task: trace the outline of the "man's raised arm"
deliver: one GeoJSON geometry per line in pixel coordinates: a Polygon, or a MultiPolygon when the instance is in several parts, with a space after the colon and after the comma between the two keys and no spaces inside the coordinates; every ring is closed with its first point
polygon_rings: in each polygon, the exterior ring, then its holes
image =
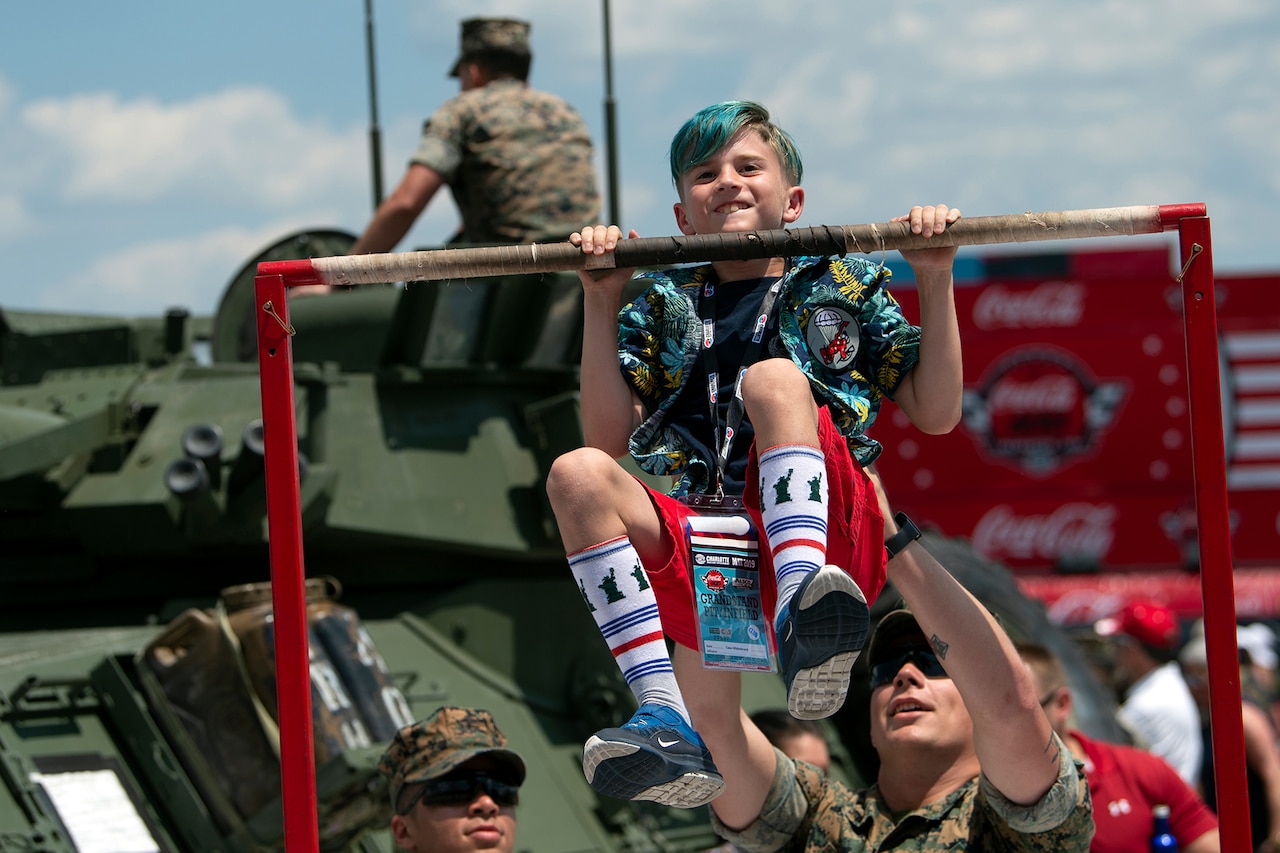
{"type": "MultiPolygon", "coordinates": [[[[907,603],[926,637],[963,698],[973,721],[976,753],[984,776],[1010,801],[1027,806],[1039,801],[1057,779],[1059,768],[1059,745],[1039,705],[1030,676],[1006,634],[987,610],[918,542],[910,543],[888,562],[888,576],[907,603]]],[[[886,534],[892,536],[897,527],[891,519],[886,519],[886,534]]]]}

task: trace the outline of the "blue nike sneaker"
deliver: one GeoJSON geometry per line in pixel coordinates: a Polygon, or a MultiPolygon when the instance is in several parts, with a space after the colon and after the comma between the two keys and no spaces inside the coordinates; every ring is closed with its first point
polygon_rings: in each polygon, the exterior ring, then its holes
{"type": "Polygon", "coordinates": [[[600,793],[613,798],[628,800],[645,800],[679,808],[695,808],[708,803],[723,791],[725,784],[701,738],[676,710],[665,705],[644,704],[623,727],[605,729],[592,736],[584,747],[583,770],[589,784],[600,793]]]}
{"type": "Polygon", "coordinates": [[[826,565],[806,577],[794,594],[776,627],[780,665],[787,691],[789,713],[798,719],[821,719],[834,714],[844,703],[848,689],[851,669],[866,641],[870,619],[865,597],[855,581],[844,571],[836,566],[826,565]]]}

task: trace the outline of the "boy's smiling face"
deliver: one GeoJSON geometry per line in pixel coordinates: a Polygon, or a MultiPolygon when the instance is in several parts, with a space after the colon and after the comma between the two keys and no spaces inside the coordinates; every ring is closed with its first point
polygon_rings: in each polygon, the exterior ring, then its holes
{"type": "Polygon", "coordinates": [[[756,130],[748,127],[735,134],[728,143],[707,160],[692,167],[681,175],[679,185],[681,200],[674,207],[678,228],[686,235],[778,229],[797,220],[803,208],[804,190],[790,185],[777,153],[756,130]]]}

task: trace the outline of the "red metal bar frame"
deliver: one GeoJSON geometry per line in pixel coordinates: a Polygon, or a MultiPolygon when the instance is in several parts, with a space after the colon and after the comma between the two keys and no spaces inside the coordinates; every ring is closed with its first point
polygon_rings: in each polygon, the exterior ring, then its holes
{"type": "MultiPolygon", "coordinates": [[[[1230,853],[1250,852],[1241,704],[1242,698],[1235,628],[1236,617],[1227,504],[1226,474],[1210,223],[1203,204],[1159,206],[1163,229],[1179,231],[1191,425],[1205,627],[1208,658],[1215,779],[1218,803],[1232,803],[1231,819],[1220,821],[1221,849],[1230,853]]],[[[287,265],[272,264],[255,278],[270,550],[275,626],[285,844],[288,853],[319,853],[307,622],[292,355],[285,288],[317,282],[309,260],[287,265]]]]}
{"type": "Polygon", "coordinates": [[[1248,853],[1252,850],[1244,753],[1241,684],[1236,631],[1236,617],[1229,524],[1215,293],[1209,217],[1201,215],[1183,218],[1178,225],[1182,274],[1182,286],[1201,581],[1210,687],[1210,712],[1216,793],[1220,816],[1226,818],[1221,805],[1230,803],[1230,819],[1219,819],[1220,848],[1228,853],[1248,853]]]}
{"type": "Polygon", "coordinates": [[[285,850],[289,853],[318,853],[319,841],[307,617],[292,354],[285,281],[282,275],[258,275],[255,280],[260,378],[264,432],[264,457],[272,589],[285,850]]]}

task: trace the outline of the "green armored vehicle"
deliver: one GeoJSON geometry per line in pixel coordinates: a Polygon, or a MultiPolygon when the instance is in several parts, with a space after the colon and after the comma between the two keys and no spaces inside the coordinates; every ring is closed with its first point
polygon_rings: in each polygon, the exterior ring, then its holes
{"type": "MultiPolygon", "coordinates": [[[[289,236],[253,259],[231,280],[215,317],[193,317],[178,309],[153,320],[0,312],[0,851],[270,851],[283,849],[259,379],[253,311],[253,276],[259,261],[344,254],[352,235],[314,230],[289,236]]],[[[522,280],[369,286],[326,296],[297,296],[290,305],[294,352],[321,847],[332,851],[392,851],[386,791],[373,766],[394,729],[447,703],[489,708],[530,768],[519,810],[518,851],[698,851],[717,844],[705,813],[602,799],[582,779],[580,746],[594,730],[626,720],[634,703],[568,574],[542,483],[552,459],[581,441],[577,405],[578,283],[572,274],[522,280]]],[[[1079,657],[999,568],[983,564],[960,544],[934,540],[955,572],[1019,633],[1050,642],[1072,667],[1085,729],[1107,730],[1110,705],[1079,657]]],[[[874,755],[866,743],[865,694],[855,693],[829,727],[838,774],[855,783],[874,772],[874,755]]],[[[780,680],[759,674],[745,678],[749,709],[786,704],[780,680]]]]}

